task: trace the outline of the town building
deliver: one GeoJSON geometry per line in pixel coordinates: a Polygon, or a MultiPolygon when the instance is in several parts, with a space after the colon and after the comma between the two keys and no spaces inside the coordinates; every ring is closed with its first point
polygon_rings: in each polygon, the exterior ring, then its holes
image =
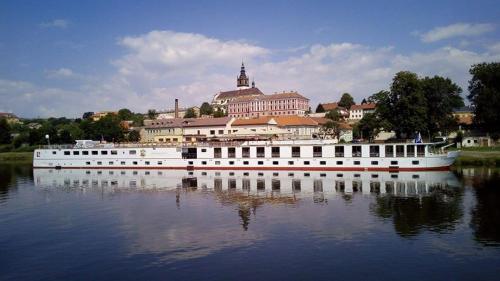
{"type": "MultiPolygon", "coordinates": [[[[176,109],[168,109],[164,110],[158,111],[157,119],[169,119],[176,118],[176,109]]],[[[184,107],[186,108],[178,108],[177,117],[178,118],[184,118],[186,111],[190,108],[188,107],[184,107]]],[[[200,116],[200,108],[197,106],[193,106],[195,107],[189,107],[192,108],[193,109],[196,115],[196,116],[200,116]]]]}
{"type": "Polygon", "coordinates": [[[252,118],[262,116],[296,115],[304,115],[309,109],[309,99],[296,92],[281,93],[268,95],[248,96],[236,98],[229,102],[227,106],[228,116],[240,118],[252,118]]]}
{"type": "Polygon", "coordinates": [[[183,136],[184,132],[183,127],[184,123],[189,121],[188,119],[178,118],[171,118],[167,119],[144,120],[144,127],[140,129],[141,142],[147,142],[170,143],[177,143],[183,141],[183,136]]]}
{"type": "Polygon", "coordinates": [[[103,111],[101,112],[97,112],[92,115],[91,118],[94,122],[98,121],[106,116],[110,114],[116,115],[119,113],[112,111],[103,111]]]}
{"type": "Polygon", "coordinates": [[[362,119],[366,114],[370,113],[374,113],[376,108],[376,104],[374,103],[363,103],[365,104],[354,105],[353,104],[349,110],[349,120],[352,121],[358,121],[362,119]]]}
{"type": "Polygon", "coordinates": [[[349,110],[348,110],[344,107],[339,106],[337,102],[334,102],[330,103],[320,103],[317,108],[315,114],[311,114],[311,116],[319,117],[323,117],[329,112],[333,110],[337,110],[340,113],[343,118],[348,118],[349,116],[349,110]]]}
{"type": "Polygon", "coordinates": [[[11,124],[18,123],[20,122],[19,118],[15,115],[11,113],[1,112],[0,113],[0,119],[4,118],[5,120],[6,118],[7,123],[11,124]]]}
{"type": "Polygon", "coordinates": [[[184,139],[187,141],[195,141],[201,139],[219,137],[223,137],[231,134],[231,125],[235,118],[229,117],[223,117],[219,118],[193,119],[184,124],[184,139]]]}
{"type": "Polygon", "coordinates": [[[237,98],[244,97],[265,95],[255,86],[254,80],[251,84],[251,87],[249,87],[249,78],[246,74],[245,65],[242,63],[240,74],[236,80],[237,89],[228,91],[222,91],[214,95],[212,102],[212,106],[216,109],[222,110],[223,112],[227,112],[227,106],[229,102],[237,98]]]}
{"type": "Polygon", "coordinates": [[[470,126],[473,122],[474,115],[474,111],[473,107],[469,106],[466,106],[462,107],[453,109],[452,116],[456,119],[458,124],[461,126],[470,126]]]}

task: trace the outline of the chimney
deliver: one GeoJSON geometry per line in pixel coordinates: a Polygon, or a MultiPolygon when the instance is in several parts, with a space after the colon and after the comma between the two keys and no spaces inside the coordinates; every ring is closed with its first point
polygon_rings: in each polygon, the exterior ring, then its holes
{"type": "Polygon", "coordinates": [[[175,118],[179,118],[179,110],[178,99],[175,99],[175,118]]]}

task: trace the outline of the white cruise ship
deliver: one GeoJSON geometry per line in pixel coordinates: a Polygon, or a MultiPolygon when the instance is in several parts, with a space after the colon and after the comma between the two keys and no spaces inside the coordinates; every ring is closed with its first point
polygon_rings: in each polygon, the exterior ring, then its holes
{"type": "Polygon", "coordinates": [[[91,141],[77,141],[76,145],[66,146],[52,146],[35,150],[33,164],[35,168],[124,169],[176,169],[199,170],[293,170],[316,171],[415,171],[446,170],[452,165],[460,152],[455,151],[447,152],[432,143],[358,144],[337,144],[330,140],[291,140],[287,141],[253,141],[231,142],[217,142],[190,144],[186,143],[176,145],[154,144],[102,144],[91,141]]]}

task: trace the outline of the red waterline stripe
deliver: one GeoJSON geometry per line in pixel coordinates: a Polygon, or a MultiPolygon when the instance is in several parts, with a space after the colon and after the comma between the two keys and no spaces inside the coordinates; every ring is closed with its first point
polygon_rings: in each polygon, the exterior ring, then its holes
{"type": "MultiPolygon", "coordinates": [[[[107,167],[97,166],[65,166],[60,169],[113,169],[117,170],[124,169],[149,170],[147,169],[156,170],[258,170],[287,171],[395,171],[393,172],[402,171],[449,171],[450,166],[431,167],[399,168],[369,167],[220,167],[192,166],[180,166],[160,167],[150,166],[152,167],[139,166],[107,167]]],[[[40,167],[32,166],[36,169],[54,169],[57,167],[40,167]]]]}

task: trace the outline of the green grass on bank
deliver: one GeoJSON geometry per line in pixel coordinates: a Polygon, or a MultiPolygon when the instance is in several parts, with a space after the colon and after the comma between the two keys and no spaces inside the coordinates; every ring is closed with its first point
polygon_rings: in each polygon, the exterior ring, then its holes
{"type": "Polygon", "coordinates": [[[500,167],[500,150],[488,149],[490,150],[484,149],[478,149],[474,150],[470,149],[460,151],[460,155],[454,165],[461,166],[493,166],[500,167]]]}
{"type": "Polygon", "coordinates": [[[21,163],[31,163],[33,160],[33,152],[3,152],[5,153],[0,153],[0,163],[14,163],[12,162],[21,163]]]}

